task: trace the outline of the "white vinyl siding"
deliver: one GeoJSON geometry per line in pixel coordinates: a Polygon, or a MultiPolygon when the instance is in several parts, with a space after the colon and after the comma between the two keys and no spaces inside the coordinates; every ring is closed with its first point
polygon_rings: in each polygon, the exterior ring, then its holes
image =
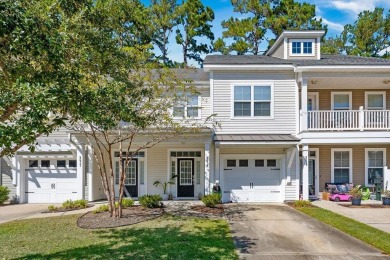
{"type": "Polygon", "coordinates": [[[291,73],[286,73],[268,74],[256,72],[214,72],[214,87],[213,96],[215,120],[222,126],[216,129],[216,133],[232,133],[236,134],[245,133],[251,133],[264,134],[268,133],[287,134],[294,134],[296,130],[296,97],[295,76],[291,73]],[[240,86],[251,85],[258,86],[269,85],[271,82],[273,85],[273,117],[245,117],[237,118],[233,116],[233,95],[232,91],[227,91],[234,86],[240,86]]]}
{"type": "Polygon", "coordinates": [[[4,159],[0,158],[1,162],[0,175],[1,173],[0,180],[0,185],[3,186],[7,187],[10,191],[9,195],[10,199],[11,200],[15,198],[16,194],[16,185],[15,187],[12,183],[12,170],[11,168],[4,159]]]}

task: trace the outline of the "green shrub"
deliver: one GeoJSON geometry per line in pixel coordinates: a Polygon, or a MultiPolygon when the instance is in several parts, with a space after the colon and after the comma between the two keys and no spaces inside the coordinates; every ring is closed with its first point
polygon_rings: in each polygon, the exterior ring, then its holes
{"type": "Polygon", "coordinates": [[[122,201],[122,208],[126,208],[130,207],[134,205],[134,200],[130,198],[123,198],[122,201]]]}
{"type": "Polygon", "coordinates": [[[96,209],[93,211],[94,214],[104,212],[109,211],[109,207],[108,204],[104,204],[102,205],[101,205],[96,209]]]}
{"type": "Polygon", "coordinates": [[[77,208],[87,208],[88,204],[88,201],[84,200],[78,200],[74,201],[74,206],[77,208]]]}
{"type": "Polygon", "coordinates": [[[58,210],[58,208],[57,207],[53,205],[49,205],[48,207],[48,211],[50,212],[54,212],[58,210]]]}
{"type": "Polygon", "coordinates": [[[10,191],[7,187],[1,186],[0,187],[0,205],[7,201],[9,199],[9,195],[10,191]]]}
{"type": "Polygon", "coordinates": [[[308,207],[312,207],[312,203],[310,201],[306,200],[298,200],[294,202],[294,206],[297,208],[308,207]]]}
{"type": "Polygon", "coordinates": [[[162,207],[162,202],[161,204],[162,198],[160,195],[144,195],[139,198],[139,203],[144,207],[151,208],[155,208],[162,207]]]}
{"type": "Polygon", "coordinates": [[[88,202],[85,200],[79,200],[71,201],[73,200],[68,200],[64,202],[63,201],[62,205],[65,209],[82,208],[86,208],[88,206],[88,202]]]}
{"type": "Polygon", "coordinates": [[[214,207],[221,202],[221,194],[217,193],[213,193],[213,194],[203,196],[201,200],[207,207],[214,207]]]}
{"type": "Polygon", "coordinates": [[[66,201],[62,203],[62,207],[66,208],[64,209],[69,209],[74,207],[74,202],[71,200],[66,200],[66,201]]]}

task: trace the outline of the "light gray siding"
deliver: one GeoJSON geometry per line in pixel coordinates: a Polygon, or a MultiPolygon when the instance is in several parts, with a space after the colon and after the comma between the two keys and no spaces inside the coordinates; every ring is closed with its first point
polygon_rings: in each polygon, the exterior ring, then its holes
{"type": "Polygon", "coordinates": [[[9,196],[11,201],[14,201],[16,197],[16,185],[15,187],[12,183],[12,172],[11,168],[4,159],[1,158],[1,168],[0,185],[2,186],[9,187],[7,188],[11,191],[10,192],[9,196]]]}
{"type": "Polygon", "coordinates": [[[214,72],[214,112],[216,116],[215,120],[221,125],[221,129],[217,128],[217,133],[250,133],[265,134],[269,133],[278,134],[294,134],[296,131],[296,100],[295,77],[293,73],[276,72],[272,73],[246,72],[214,72]],[[274,118],[244,117],[246,118],[232,118],[232,85],[256,84],[262,82],[270,83],[274,85],[274,118]]]}
{"type": "Polygon", "coordinates": [[[274,57],[282,59],[284,59],[284,42],[282,41],[277,47],[274,52],[273,52],[271,56],[274,57]]]}

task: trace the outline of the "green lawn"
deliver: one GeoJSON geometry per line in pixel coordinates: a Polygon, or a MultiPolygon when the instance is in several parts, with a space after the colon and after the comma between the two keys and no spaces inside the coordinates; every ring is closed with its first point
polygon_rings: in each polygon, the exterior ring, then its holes
{"type": "Polygon", "coordinates": [[[390,234],[377,229],[370,226],[354,220],[324,209],[316,207],[304,207],[296,209],[310,216],[334,227],[375,247],[387,254],[390,254],[390,234]]]}
{"type": "Polygon", "coordinates": [[[114,229],[90,230],[81,229],[76,226],[76,222],[79,215],[69,215],[71,216],[24,220],[11,222],[0,225],[0,258],[13,259],[41,259],[45,258],[66,259],[119,259],[123,258],[140,259],[237,259],[228,224],[225,220],[209,220],[193,218],[166,216],[153,220],[126,227],[114,229]]]}

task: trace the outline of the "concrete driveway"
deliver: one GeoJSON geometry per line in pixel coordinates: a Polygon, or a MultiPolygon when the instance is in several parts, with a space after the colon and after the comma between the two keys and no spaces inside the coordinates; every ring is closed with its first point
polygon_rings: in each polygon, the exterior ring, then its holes
{"type": "Polygon", "coordinates": [[[28,218],[33,216],[36,215],[40,215],[40,213],[48,208],[48,204],[14,204],[12,205],[5,205],[0,207],[0,224],[3,223],[18,219],[28,218]]]}
{"type": "Polygon", "coordinates": [[[241,259],[353,259],[390,259],[390,257],[381,254],[381,252],[362,242],[323,223],[309,217],[285,205],[241,204],[231,204],[226,206],[226,211],[229,222],[231,226],[233,238],[241,259]]]}

